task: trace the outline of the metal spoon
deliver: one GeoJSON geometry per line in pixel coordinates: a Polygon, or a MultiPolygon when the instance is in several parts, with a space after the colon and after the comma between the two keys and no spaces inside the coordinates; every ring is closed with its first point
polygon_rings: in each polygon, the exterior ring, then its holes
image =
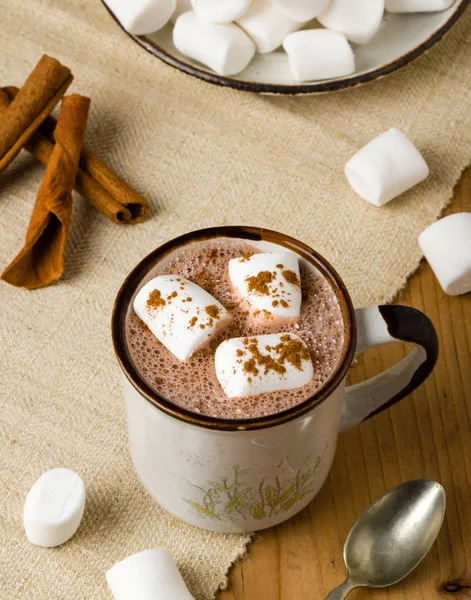
{"type": "Polygon", "coordinates": [[[344,548],[344,561],[348,571],[348,576],[345,582],[330,593],[325,600],[343,600],[355,587],[384,587],[392,585],[403,579],[418,565],[428,552],[436,539],[443,521],[446,502],[444,489],[439,483],[427,480],[412,480],[399,485],[381,496],[365,510],[355,523],[346,540],[344,548]]]}

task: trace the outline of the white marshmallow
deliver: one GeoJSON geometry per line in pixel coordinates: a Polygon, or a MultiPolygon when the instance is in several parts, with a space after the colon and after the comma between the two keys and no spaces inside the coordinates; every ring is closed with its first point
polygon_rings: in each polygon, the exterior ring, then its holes
{"type": "Polygon", "coordinates": [[[81,477],[73,471],[65,468],[56,468],[46,472],[37,480],[28,493],[24,506],[23,517],[25,530],[28,540],[33,544],[44,547],[53,547],[63,544],[73,536],[79,527],[83,515],[85,504],[85,488],[81,477]]]}
{"type": "Polygon", "coordinates": [[[252,316],[259,319],[271,319],[279,317],[290,318],[299,317],[302,300],[298,257],[292,252],[278,253],[258,253],[251,256],[231,259],[228,266],[231,283],[236,289],[252,311],[252,316]],[[263,291],[255,289],[257,278],[264,281],[266,287],[263,291]],[[299,283],[291,283],[294,278],[299,283]]]}
{"type": "Polygon", "coordinates": [[[345,166],[345,174],[351,186],[358,195],[376,206],[381,206],[398,196],[422,181],[428,176],[429,170],[424,158],[409,139],[400,131],[395,128],[392,128],[386,132],[376,137],[354,155],[345,166]]]}
{"type": "Polygon", "coordinates": [[[326,9],[319,14],[317,18],[321,24],[330,29],[332,29],[344,34],[350,41],[360,44],[364,44],[370,41],[378,30],[381,24],[384,11],[384,0],[331,0],[326,9]]]}
{"type": "Polygon", "coordinates": [[[229,23],[238,19],[243,16],[248,9],[251,3],[251,0],[191,0],[193,8],[198,18],[202,21],[216,23],[229,23]]]}
{"type": "Polygon", "coordinates": [[[269,392],[294,389],[302,386],[310,382],[313,376],[313,368],[308,349],[303,340],[295,334],[289,333],[275,333],[261,336],[234,338],[225,340],[217,347],[215,355],[215,367],[218,380],[226,395],[231,398],[236,397],[251,396],[269,392]],[[294,341],[296,345],[295,353],[299,361],[299,367],[287,360],[283,355],[294,341]],[[264,357],[261,361],[258,357],[258,352],[264,357]],[[269,361],[276,366],[271,368],[269,361]]]}
{"type": "Polygon", "coordinates": [[[169,553],[160,549],[151,549],[132,555],[117,563],[106,572],[107,582],[115,600],[194,600],[181,576],[179,571],[169,553]]]}
{"type": "Polygon", "coordinates": [[[145,323],[160,342],[175,356],[180,360],[184,360],[192,356],[199,348],[208,343],[215,333],[228,324],[231,318],[230,313],[211,295],[198,285],[178,275],[163,275],[154,278],[143,286],[134,299],[134,310],[138,317],[145,323]]]}
{"type": "Polygon", "coordinates": [[[258,53],[268,53],[274,50],[280,46],[287,35],[301,28],[304,24],[289,17],[285,10],[278,4],[276,0],[253,0],[249,9],[242,18],[238,20],[238,24],[244,29],[255,42],[258,53]]]}
{"type": "Polygon", "coordinates": [[[314,18],[324,10],[330,0],[276,0],[277,3],[284,9],[288,16],[296,21],[305,22],[309,21],[314,18]]]}
{"type": "Polygon", "coordinates": [[[177,20],[173,32],[173,40],[174,44],[180,52],[204,64],[221,75],[234,75],[244,70],[255,54],[255,46],[253,42],[245,32],[233,23],[225,24],[203,23],[197,17],[194,11],[183,13],[177,20]]]}
{"type": "Polygon", "coordinates": [[[441,11],[447,9],[453,4],[455,0],[385,0],[385,7],[388,12],[397,13],[429,12],[441,11]]]}
{"type": "Polygon", "coordinates": [[[177,0],[104,0],[106,4],[123,27],[128,32],[135,35],[146,35],[159,30],[167,24],[175,10],[177,0]]]}
{"type": "Polygon", "coordinates": [[[355,71],[355,61],[352,49],[344,35],[335,31],[324,29],[315,29],[313,30],[305,30],[293,33],[287,36],[283,42],[283,46],[288,55],[290,68],[294,78],[300,81],[306,81],[335,78],[350,74],[355,71]]]}
{"type": "Polygon", "coordinates": [[[178,17],[185,12],[193,10],[192,9],[192,4],[191,0],[176,0],[176,8],[171,18],[171,23],[175,23],[178,17]]]}
{"type": "Polygon", "coordinates": [[[420,234],[418,241],[421,249],[435,274],[443,290],[450,295],[459,295],[471,291],[471,212],[463,212],[447,216],[432,224],[420,234]]]}

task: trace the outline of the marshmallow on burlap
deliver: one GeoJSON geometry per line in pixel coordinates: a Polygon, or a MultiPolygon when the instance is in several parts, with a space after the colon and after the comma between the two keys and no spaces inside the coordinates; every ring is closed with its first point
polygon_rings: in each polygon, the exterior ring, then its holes
{"type": "Polygon", "coordinates": [[[268,392],[296,389],[310,382],[313,376],[313,368],[308,348],[303,340],[297,335],[290,333],[275,333],[260,336],[233,338],[223,341],[216,350],[215,357],[215,366],[217,378],[227,397],[236,397],[253,396],[268,392]]]}
{"type": "Polygon", "coordinates": [[[23,514],[24,527],[28,540],[33,544],[44,547],[55,547],[64,543],[72,537],[78,529],[83,515],[85,504],[85,486],[80,476],[72,470],[61,468],[56,468],[46,472],[38,479],[30,490],[26,498],[23,514]]]}
{"type": "Polygon", "coordinates": [[[460,295],[471,291],[471,212],[463,212],[447,216],[432,224],[421,233],[418,240],[420,247],[445,293],[449,295],[460,295]]]}
{"type": "Polygon", "coordinates": [[[402,132],[395,128],[391,128],[386,132],[376,137],[354,155],[345,166],[345,174],[351,186],[358,195],[376,206],[381,206],[408,190],[425,179],[429,173],[428,167],[423,157],[413,144],[402,132]]]}
{"type": "Polygon", "coordinates": [[[106,572],[107,582],[115,600],[194,600],[181,576],[179,571],[169,553],[160,549],[151,549],[134,554],[117,563],[106,572]]]}
{"type": "Polygon", "coordinates": [[[370,41],[377,32],[381,24],[384,11],[384,0],[331,0],[324,11],[321,12],[317,17],[320,23],[326,27],[344,34],[350,41],[360,44],[364,44],[370,41]]]}
{"type": "Polygon", "coordinates": [[[275,0],[286,12],[292,19],[302,22],[306,22],[312,20],[325,9],[330,0],[275,0]]]}
{"type": "Polygon", "coordinates": [[[302,30],[288,35],[283,42],[283,46],[288,55],[290,69],[295,79],[299,81],[306,81],[335,78],[351,74],[355,69],[355,62],[353,52],[345,36],[338,32],[325,29],[302,30]]]}
{"type": "Polygon", "coordinates": [[[191,0],[193,8],[198,18],[202,21],[216,23],[229,23],[238,19],[243,16],[248,9],[251,3],[251,0],[191,0]]]}
{"type": "Polygon", "coordinates": [[[239,25],[243,28],[254,41],[258,52],[261,53],[267,53],[271,52],[280,46],[287,35],[301,28],[303,23],[290,18],[285,10],[278,4],[276,0],[253,0],[249,9],[242,18],[237,21],[239,25]]]}
{"type": "Polygon", "coordinates": [[[211,295],[198,285],[178,275],[162,275],[154,278],[144,285],[135,297],[133,305],[135,313],[147,326],[159,341],[176,357],[180,360],[184,360],[190,357],[201,347],[208,343],[215,333],[228,324],[231,318],[230,313],[211,295]]]}
{"type": "Polygon", "coordinates": [[[135,35],[146,35],[157,31],[166,25],[169,21],[176,8],[176,0],[104,0],[105,3],[126,31],[135,35]]]}
{"type": "Polygon", "coordinates": [[[429,12],[441,11],[449,8],[453,4],[455,0],[385,0],[385,7],[388,12],[397,13],[429,12]]]}
{"type": "Polygon", "coordinates": [[[228,265],[230,281],[244,301],[248,303],[251,309],[253,317],[263,319],[271,319],[280,317],[289,318],[299,317],[302,299],[298,257],[292,252],[258,253],[251,256],[231,259],[228,265]]]}
{"type": "Polygon", "coordinates": [[[174,24],[179,16],[185,12],[191,11],[192,9],[192,4],[191,0],[176,0],[176,8],[171,18],[171,22],[174,24]]]}
{"type": "Polygon", "coordinates": [[[204,23],[198,19],[194,11],[190,11],[182,14],[176,21],[173,32],[173,41],[176,47],[181,53],[202,63],[221,75],[234,75],[244,70],[255,53],[255,45],[248,35],[239,27],[233,23],[224,24],[204,23]]]}

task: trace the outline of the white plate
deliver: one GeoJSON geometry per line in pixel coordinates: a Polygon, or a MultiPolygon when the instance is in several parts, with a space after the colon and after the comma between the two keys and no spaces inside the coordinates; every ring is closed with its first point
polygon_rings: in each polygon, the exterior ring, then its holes
{"type": "Polygon", "coordinates": [[[356,59],[356,72],[349,76],[335,79],[305,83],[299,83],[292,78],[289,68],[287,55],[282,49],[269,54],[258,54],[244,71],[236,76],[228,77],[218,75],[197,62],[182,55],[175,47],[172,41],[173,24],[169,24],[161,30],[148,36],[130,36],[139,44],[160,59],[186,73],[212,83],[260,93],[287,94],[317,93],[337,90],[362,84],[386,75],[408,64],[438,42],[457,20],[471,0],[457,0],[450,8],[444,11],[431,13],[399,14],[385,13],[385,18],[380,30],[369,44],[362,45],[352,44],[356,59]]]}

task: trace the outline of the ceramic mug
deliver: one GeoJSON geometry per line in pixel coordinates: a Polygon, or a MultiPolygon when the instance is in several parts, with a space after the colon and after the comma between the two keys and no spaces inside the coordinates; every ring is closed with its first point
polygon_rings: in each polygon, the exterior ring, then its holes
{"type": "Polygon", "coordinates": [[[145,488],[164,509],[185,522],[216,532],[242,532],[258,530],[278,524],[302,510],[317,494],[327,477],[332,464],[339,433],[358,424],[392,405],[409,394],[427,378],[436,363],[438,352],[438,339],[432,323],[422,312],[410,307],[392,305],[354,309],[344,284],[332,266],[316,252],[301,242],[282,234],[258,228],[241,226],[206,229],[181,236],[155,250],[136,266],[124,282],[116,299],[112,320],[113,343],[122,370],[130,449],[135,469],[145,488]],[[344,350],[336,370],[313,397],[285,411],[254,419],[235,420],[215,418],[190,412],[171,403],[150,388],[135,369],[126,344],[125,321],[134,297],[145,278],[157,263],[188,246],[215,238],[239,238],[265,251],[293,251],[312,268],[317,269],[330,283],[337,297],[344,323],[344,350]],[[350,387],[345,387],[345,378],[355,354],[371,347],[400,340],[416,343],[416,347],[399,363],[369,380],[350,387]]]}

